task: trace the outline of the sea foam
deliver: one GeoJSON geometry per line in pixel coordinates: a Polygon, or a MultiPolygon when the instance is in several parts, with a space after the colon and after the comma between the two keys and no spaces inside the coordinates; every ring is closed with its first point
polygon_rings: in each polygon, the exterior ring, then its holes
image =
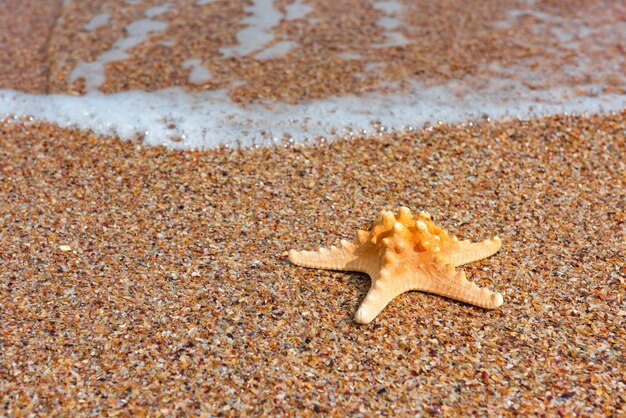
{"type": "Polygon", "coordinates": [[[411,91],[390,94],[374,93],[361,96],[342,96],[293,105],[277,103],[269,105],[258,104],[242,107],[232,102],[225,91],[217,91],[189,93],[182,89],[174,88],[153,92],[133,91],[110,94],[91,92],[83,96],[54,95],[35,95],[12,91],[0,91],[0,115],[26,115],[63,126],[90,129],[100,134],[117,135],[124,138],[142,137],[146,145],[163,145],[174,148],[210,148],[222,145],[264,146],[285,142],[300,142],[322,137],[327,139],[372,133],[375,128],[398,129],[421,126],[428,123],[446,122],[451,123],[486,117],[497,118],[525,118],[560,113],[588,113],[616,111],[626,108],[626,95],[606,94],[591,96],[576,96],[566,87],[541,92],[525,90],[522,86],[512,89],[509,80],[501,82],[507,84],[506,94],[498,93],[494,79],[493,92],[488,89],[457,95],[450,84],[432,87],[419,86],[416,82],[411,91]]]}

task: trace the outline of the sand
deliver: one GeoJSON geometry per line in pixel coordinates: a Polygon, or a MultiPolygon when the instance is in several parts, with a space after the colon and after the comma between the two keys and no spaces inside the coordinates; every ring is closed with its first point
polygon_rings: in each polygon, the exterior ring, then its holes
{"type": "MultiPolygon", "coordinates": [[[[563,115],[527,120],[494,121],[487,119],[456,125],[437,124],[410,131],[284,147],[176,151],[19,118],[0,121],[0,416],[416,416],[617,416],[626,414],[626,261],[626,111],[596,115],[563,115]],[[504,306],[489,311],[431,294],[409,292],[395,299],[369,326],[356,325],[352,319],[370,284],[364,274],[306,269],[288,263],[288,249],[312,249],[352,237],[358,228],[367,228],[382,209],[428,210],[439,224],[461,238],[481,240],[498,234],[504,243],[497,255],[462,268],[473,282],[504,294],[504,306]]],[[[293,41],[295,46],[285,57],[223,56],[219,48],[235,43],[243,25],[233,26],[219,16],[245,17],[243,6],[236,2],[179,1],[176,8],[159,8],[163,1],[54,1],[43,10],[32,1],[10,0],[0,3],[0,88],[39,93],[84,94],[87,80],[71,76],[81,62],[93,62],[129,37],[129,25],[138,20],[169,20],[172,24],[126,51],[127,58],[103,64],[103,93],[182,86],[189,90],[228,88],[231,99],[244,105],[269,99],[292,103],[338,95],[398,89],[413,79],[425,84],[475,77],[478,82],[503,75],[530,88],[601,83],[605,92],[624,92],[623,41],[613,25],[619,24],[626,10],[614,2],[537,2],[535,11],[512,16],[502,2],[420,2],[401,35],[416,42],[379,48],[393,38],[379,23],[393,26],[393,17],[364,1],[319,1],[307,17],[288,19],[287,1],[274,2],[284,17],[273,29],[275,43],[293,41]],[[547,13],[576,19],[594,34],[587,42],[567,38],[570,21],[550,22],[547,13]],[[198,60],[212,75],[210,82],[192,83],[190,60],[198,60]],[[207,36],[203,24],[216,29],[207,36]]],[[[581,88],[578,95],[598,94],[581,88]]]]}
{"type": "Polygon", "coordinates": [[[273,9],[278,18],[274,24],[251,37],[269,39],[247,54],[226,54],[229,48],[237,48],[239,32],[255,24],[254,13],[249,20],[250,2],[217,1],[200,4],[195,0],[150,0],[138,1],[114,0],[50,1],[42,8],[36,0],[6,0],[0,6],[0,88],[15,88],[30,92],[84,94],[92,81],[75,69],[84,63],[101,62],[105,80],[90,87],[109,93],[138,89],[150,91],[181,86],[191,91],[225,89],[233,101],[244,105],[269,100],[296,103],[338,95],[396,91],[402,92],[413,80],[428,86],[457,79],[469,84],[468,89],[482,89],[496,78],[518,83],[526,88],[537,90],[560,86],[578,87],[578,96],[598,95],[598,90],[608,93],[626,93],[626,78],[623,69],[626,63],[621,26],[626,18],[626,5],[612,0],[536,1],[467,0],[462,2],[421,0],[408,3],[360,0],[302,2],[308,7],[298,16],[287,12],[293,1],[275,0],[273,9]],[[140,31],[137,21],[163,24],[164,28],[146,33],[137,44],[127,43],[140,31]],[[212,76],[206,81],[194,82],[188,60],[197,60],[212,76]],[[125,44],[124,56],[113,59],[103,58],[125,44]],[[281,45],[289,46],[284,54],[271,53],[281,45]]]}
{"type": "Polygon", "coordinates": [[[415,132],[313,146],[240,150],[170,151],[31,122],[5,123],[0,128],[2,182],[0,186],[0,323],[0,406],[8,415],[152,415],[198,414],[219,415],[409,415],[415,413],[457,415],[623,415],[626,378],[624,365],[626,197],[624,170],[626,112],[601,116],[559,116],[536,120],[435,127],[415,132]],[[395,300],[368,326],[358,326],[351,320],[370,283],[363,274],[305,269],[291,265],[284,254],[289,248],[311,249],[353,236],[357,228],[367,227],[380,209],[403,206],[431,211],[438,223],[463,238],[480,239],[498,234],[504,248],[492,258],[463,267],[472,281],[504,294],[504,306],[492,312],[434,295],[410,291],[395,300]]]}

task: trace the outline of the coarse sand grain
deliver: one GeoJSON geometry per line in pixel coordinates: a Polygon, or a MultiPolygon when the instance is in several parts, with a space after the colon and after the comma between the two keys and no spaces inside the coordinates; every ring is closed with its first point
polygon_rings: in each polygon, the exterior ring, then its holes
{"type": "Polygon", "coordinates": [[[626,112],[593,116],[556,116],[525,121],[479,122],[307,146],[174,152],[34,122],[3,122],[0,132],[0,415],[147,416],[198,415],[406,415],[420,414],[522,416],[617,416],[625,413],[626,237],[626,112]],[[359,326],[351,320],[369,285],[367,275],[306,269],[290,265],[284,253],[291,248],[312,248],[352,237],[357,228],[364,228],[381,209],[403,206],[431,211],[437,222],[462,238],[479,239],[497,234],[504,240],[502,250],[490,259],[466,266],[469,279],[504,294],[504,306],[490,312],[430,294],[411,292],[398,297],[369,326],[359,326]]]}

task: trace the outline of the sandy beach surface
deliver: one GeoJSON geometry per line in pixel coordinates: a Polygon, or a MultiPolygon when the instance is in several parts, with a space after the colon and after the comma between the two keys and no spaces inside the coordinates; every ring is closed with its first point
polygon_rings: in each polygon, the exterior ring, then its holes
{"type": "MultiPolygon", "coordinates": [[[[625,93],[623,23],[626,16],[626,5],[612,0],[540,1],[469,0],[458,2],[421,0],[410,2],[391,0],[242,1],[162,0],[118,0],[50,1],[42,8],[38,0],[6,0],[0,4],[0,58],[0,88],[32,92],[81,94],[94,87],[107,94],[135,89],[152,90],[181,86],[188,90],[226,89],[233,102],[244,104],[268,99],[294,103],[337,95],[375,91],[402,91],[410,79],[429,85],[445,81],[474,79],[469,88],[481,88],[493,78],[518,81],[527,88],[538,90],[556,86],[586,86],[596,84],[606,93],[625,93]],[[193,74],[201,66],[200,75],[193,74]]],[[[583,96],[598,94],[583,87],[576,93],[583,96]]]]}
{"type": "MultiPolygon", "coordinates": [[[[481,119],[458,124],[432,124],[391,133],[379,126],[365,136],[271,147],[182,150],[145,146],[138,138],[120,138],[16,116],[0,121],[0,416],[503,416],[618,416],[626,414],[626,110],[614,112],[501,120],[481,119]],[[499,235],[503,248],[491,258],[462,267],[471,281],[504,294],[504,305],[489,311],[428,293],[408,292],[395,299],[369,326],[354,324],[353,316],[371,284],[366,274],[300,268],[288,263],[288,249],[314,249],[353,237],[357,229],[367,228],[382,209],[429,210],[437,223],[462,239],[480,240],[499,235]]],[[[297,103],[341,94],[401,90],[404,83],[415,79],[429,85],[456,79],[511,76],[528,88],[596,83],[601,89],[576,91],[580,96],[623,93],[623,41],[615,30],[626,10],[612,2],[519,2],[518,7],[535,7],[531,12],[512,12],[499,2],[418,2],[427,13],[404,13],[398,2],[276,1],[271,40],[254,50],[242,40],[257,2],[164,1],[51,1],[45,9],[35,0],[0,1],[0,88],[40,94],[154,90],[178,86],[190,91],[225,88],[233,102],[246,105],[263,100],[297,103]],[[593,39],[569,39],[570,19],[582,24],[593,39]],[[235,28],[219,16],[244,20],[235,28]],[[551,32],[532,31],[549,20],[551,32]]],[[[261,38],[270,30],[257,18],[261,38]]]]}
{"type": "Polygon", "coordinates": [[[625,158],[626,113],[589,117],[554,117],[540,120],[439,127],[407,135],[338,142],[323,146],[249,150],[175,151],[152,148],[34,123],[3,124],[0,131],[3,182],[0,186],[1,330],[0,404],[6,413],[164,415],[189,412],[231,416],[243,414],[388,414],[599,415],[623,414],[626,376],[624,366],[626,197],[625,158]],[[363,274],[304,269],[290,265],[284,254],[289,248],[312,249],[352,237],[357,228],[366,228],[381,209],[403,206],[429,210],[440,224],[462,237],[476,240],[499,234],[504,246],[495,256],[464,268],[472,281],[505,294],[502,308],[488,311],[429,294],[412,292],[395,299],[370,326],[358,326],[351,320],[370,283],[363,274]]]}

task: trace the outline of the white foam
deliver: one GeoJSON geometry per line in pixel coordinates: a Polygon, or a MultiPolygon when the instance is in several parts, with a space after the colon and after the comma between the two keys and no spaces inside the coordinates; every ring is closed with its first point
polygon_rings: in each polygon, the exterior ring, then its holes
{"type": "MultiPolygon", "coordinates": [[[[530,16],[534,18],[532,25],[527,29],[534,34],[547,36],[558,41],[560,47],[572,50],[577,58],[561,68],[564,74],[586,78],[591,74],[597,79],[616,76],[623,78],[626,61],[626,54],[607,54],[605,59],[592,58],[593,51],[616,49],[622,43],[626,34],[626,26],[621,22],[612,24],[614,8],[600,8],[582,18],[565,17],[532,9],[533,1],[527,1],[529,8],[513,9],[508,11],[505,18],[493,23],[494,27],[501,29],[510,29],[515,27],[513,22],[525,16],[530,16]]],[[[523,79],[531,83],[541,80],[543,76],[536,70],[542,67],[542,58],[538,56],[524,58],[501,72],[513,74],[519,79],[523,79]]],[[[545,50],[548,54],[563,55],[561,50],[545,45],[545,50]]]]}
{"type": "Polygon", "coordinates": [[[405,6],[401,3],[396,0],[381,0],[373,2],[373,7],[386,13],[392,15],[401,13],[405,10],[405,6]]]}
{"type": "Polygon", "coordinates": [[[398,19],[394,17],[384,16],[377,20],[377,25],[382,27],[387,30],[393,30],[398,28],[402,26],[402,22],[398,19]]]}
{"type": "Polygon", "coordinates": [[[201,60],[197,59],[192,59],[186,61],[182,64],[183,68],[190,68],[191,70],[189,76],[189,82],[195,84],[202,84],[206,82],[211,80],[212,75],[208,69],[204,66],[202,64],[201,60]]]}
{"type": "Polygon", "coordinates": [[[255,105],[244,108],[233,103],[224,91],[186,92],[182,89],[169,89],[151,93],[134,91],[106,95],[98,92],[91,92],[84,96],[48,95],[33,95],[12,91],[0,91],[0,114],[27,115],[63,126],[76,126],[104,134],[116,134],[123,138],[132,138],[139,133],[147,145],[164,145],[174,148],[209,148],[223,145],[272,145],[284,137],[290,137],[295,141],[324,137],[331,139],[350,132],[354,134],[373,131],[373,122],[380,123],[389,129],[407,126],[419,127],[426,123],[447,122],[459,122],[488,115],[493,118],[534,116],[567,112],[579,113],[620,110],[626,108],[626,95],[609,94],[592,97],[575,96],[569,89],[561,88],[541,93],[525,89],[520,85],[512,85],[510,80],[493,80],[492,84],[478,91],[465,90],[459,81],[447,85],[426,88],[415,84],[413,90],[404,94],[370,94],[362,97],[350,96],[333,98],[295,105],[274,103],[270,106],[255,105]]]}
{"type": "Polygon", "coordinates": [[[341,52],[336,55],[339,57],[346,60],[359,60],[363,59],[362,55],[352,52],[341,52]]]}
{"type": "Polygon", "coordinates": [[[401,32],[395,31],[389,31],[385,34],[387,39],[384,43],[380,44],[374,45],[374,48],[383,48],[397,46],[401,46],[409,44],[409,42],[406,38],[401,32]]]}
{"type": "Polygon", "coordinates": [[[102,26],[106,25],[109,21],[110,16],[106,13],[101,13],[96,15],[85,25],[85,29],[89,31],[92,31],[102,26]]]}
{"type": "MultiPolygon", "coordinates": [[[[70,75],[70,82],[75,82],[78,78],[83,77],[85,81],[85,86],[88,91],[97,90],[104,82],[106,78],[104,70],[104,66],[108,63],[125,59],[130,57],[125,51],[145,41],[150,34],[162,31],[167,28],[167,23],[150,19],[140,19],[129,24],[125,28],[127,36],[115,43],[111,50],[104,52],[93,61],[89,62],[79,62],[70,75]]],[[[149,9],[147,12],[159,14],[166,10],[165,5],[149,9]]]]}
{"type": "Polygon", "coordinates": [[[282,41],[273,44],[272,46],[265,49],[255,55],[255,59],[260,60],[266,60],[278,57],[283,56],[288,52],[294,48],[296,44],[290,41],[282,41]]]}
{"type": "Polygon", "coordinates": [[[273,0],[253,0],[251,5],[244,6],[244,10],[248,15],[240,21],[246,26],[235,35],[239,44],[221,47],[219,51],[226,57],[243,56],[255,53],[254,58],[258,60],[265,60],[284,56],[297,45],[291,41],[276,41],[273,31],[274,27],[279,24],[282,19],[291,20],[303,18],[314,8],[301,0],[297,0],[285,5],[285,14],[275,8],[273,0]]]}
{"type": "Polygon", "coordinates": [[[176,45],[176,41],[172,39],[163,39],[158,42],[161,45],[168,47],[172,47],[176,45]]]}
{"type": "Polygon", "coordinates": [[[170,6],[169,2],[161,5],[152,7],[148,9],[144,12],[144,15],[149,18],[152,18],[159,15],[164,13],[169,10],[170,6]]]}
{"type": "Polygon", "coordinates": [[[272,30],[280,21],[283,15],[281,12],[274,8],[274,4],[273,0],[254,0],[251,6],[246,5],[244,9],[249,15],[242,19],[241,23],[246,24],[245,28],[238,32],[236,36],[238,44],[234,46],[223,47],[218,50],[226,57],[235,56],[244,56],[260,50],[266,45],[273,41],[274,37],[272,30]]]}
{"type": "Polygon", "coordinates": [[[397,1],[395,0],[387,0],[383,1],[377,1],[373,3],[373,7],[385,13],[386,14],[377,20],[377,25],[383,28],[386,40],[381,44],[374,45],[374,48],[382,48],[405,45],[409,44],[409,42],[400,30],[405,24],[399,16],[401,13],[405,12],[405,6],[397,1]]]}
{"type": "Polygon", "coordinates": [[[304,17],[313,10],[312,6],[303,2],[302,0],[294,0],[293,2],[285,6],[286,10],[286,14],[285,18],[288,20],[292,20],[299,19],[304,17]]]}

